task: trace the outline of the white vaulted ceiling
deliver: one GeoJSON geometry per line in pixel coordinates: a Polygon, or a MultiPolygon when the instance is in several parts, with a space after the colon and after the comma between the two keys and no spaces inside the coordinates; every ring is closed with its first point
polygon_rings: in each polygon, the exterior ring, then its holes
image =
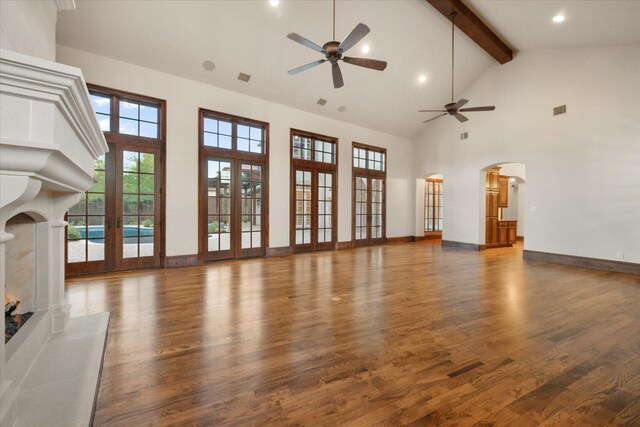
{"type": "MultiPolygon", "coordinates": [[[[442,106],[450,97],[450,23],[424,0],[363,1],[337,0],[336,38],[341,41],[357,23],[364,22],[372,31],[348,55],[386,60],[388,64],[386,71],[380,72],[341,63],[345,84],[343,88],[333,89],[329,64],[324,64],[295,76],[288,75],[287,70],[320,58],[319,54],[286,38],[287,33],[295,32],[321,45],[331,39],[332,2],[327,0],[281,1],[273,8],[267,0],[223,1],[76,1],[78,10],[60,13],[57,26],[57,43],[64,45],[254,96],[400,136],[412,137],[420,130],[427,115],[415,110],[442,106]],[[206,59],[215,62],[215,70],[206,72],[201,65],[206,59]],[[236,80],[239,72],[252,75],[249,84],[236,80]],[[364,43],[371,47],[366,55],[359,50],[364,43]],[[315,104],[320,97],[329,100],[325,106],[315,104]],[[428,76],[425,84],[418,84],[420,74],[428,76]],[[346,112],[337,111],[340,106],[346,106],[346,112]]],[[[519,49],[520,35],[550,26],[550,8],[533,7],[536,1],[507,2],[503,10],[489,1],[471,1],[471,6],[481,17],[486,10],[490,18],[488,24],[514,41],[511,45],[519,49]],[[521,18],[515,28],[512,21],[514,15],[521,18]],[[529,16],[528,10],[538,11],[529,16]]],[[[464,89],[496,62],[464,34],[456,30],[456,88],[464,89]]],[[[492,99],[473,99],[473,105],[489,105],[492,99]]],[[[535,47],[545,46],[542,39],[535,47]]]]}

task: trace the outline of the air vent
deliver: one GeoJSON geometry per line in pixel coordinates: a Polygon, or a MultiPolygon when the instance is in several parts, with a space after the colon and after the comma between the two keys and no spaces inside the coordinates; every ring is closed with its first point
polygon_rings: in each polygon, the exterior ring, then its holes
{"type": "Polygon", "coordinates": [[[553,110],[553,116],[561,115],[566,113],[566,105],[560,105],[562,106],[555,107],[553,110]]]}
{"type": "Polygon", "coordinates": [[[322,98],[319,98],[317,102],[318,105],[324,106],[327,102],[327,100],[322,98]]]}
{"type": "Polygon", "coordinates": [[[468,132],[465,132],[460,134],[460,139],[463,140],[467,139],[468,137],[468,132]]]}
{"type": "Polygon", "coordinates": [[[238,76],[238,80],[246,82],[250,82],[249,81],[251,77],[251,76],[247,74],[241,72],[238,76]]]}

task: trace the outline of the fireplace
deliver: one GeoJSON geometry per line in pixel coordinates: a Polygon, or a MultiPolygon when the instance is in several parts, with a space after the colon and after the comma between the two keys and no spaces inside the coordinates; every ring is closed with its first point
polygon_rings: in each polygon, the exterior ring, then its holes
{"type": "Polygon", "coordinates": [[[5,341],[0,342],[0,425],[89,425],[98,384],[109,318],[108,312],[70,318],[65,294],[64,273],[65,214],[93,184],[93,166],[95,159],[105,154],[107,145],[92,110],[86,85],[79,69],[10,51],[0,50],[0,198],[0,290],[2,299],[13,309],[10,316],[5,315],[5,341]],[[7,326],[12,327],[11,336],[7,337],[7,326]]]}
{"type": "Polygon", "coordinates": [[[12,338],[33,314],[36,288],[35,284],[36,276],[36,259],[35,255],[36,241],[36,221],[26,214],[21,213],[8,220],[5,227],[5,231],[16,236],[5,244],[5,344],[12,338]]]}

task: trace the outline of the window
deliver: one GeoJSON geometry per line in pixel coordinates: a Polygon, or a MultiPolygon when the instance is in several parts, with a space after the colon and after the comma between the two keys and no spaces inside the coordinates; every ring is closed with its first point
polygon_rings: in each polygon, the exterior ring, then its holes
{"type": "Polygon", "coordinates": [[[200,261],[207,261],[240,258],[265,255],[268,235],[267,189],[268,165],[268,124],[252,120],[200,109],[200,210],[199,237],[200,261]]]}
{"type": "Polygon", "coordinates": [[[443,183],[441,179],[427,179],[425,182],[425,211],[424,216],[425,222],[424,231],[427,233],[442,231],[443,209],[443,183]]]}
{"type": "Polygon", "coordinates": [[[386,234],[386,150],[382,148],[370,146],[354,142],[353,147],[352,218],[352,240],[356,246],[361,245],[366,245],[384,242],[386,234]]]}
{"type": "Polygon", "coordinates": [[[294,251],[326,249],[332,249],[337,238],[336,228],[337,224],[337,205],[335,196],[337,189],[337,139],[330,137],[309,132],[291,129],[291,235],[290,244],[294,251]]]}
{"type": "Polygon", "coordinates": [[[353,165],[355,168],[366,169],[377,171],[385,171],[385,158],[386,156],[384,151],[370,147],[354,146],[353,149],[353,165]]]}
{"type": "Polygon", "coordinates": [[[225,150],[243,152],[257,154],[266,154],[266,124],[238,118],[218,113],[208,112],[204,112],[202,119],[202,146],[225,150]]]}
{"type": "Polygon", "coordinates": [[[90,101],[101,129],[104,132],[109,132],[111,127],[110,124],[111,116],[111,97],[90,93],[90,101]]]}
{"type": "Polygon", "coordinates": [[[205,146],[227,149],[232,149],[232,123],[225,120],[220,120],[208,117],[204,118],[203,140],[205,146]]]}
{"type": "Polygon", "coordinates": [[[157,107],[143,104],[129,100],[119,100],[119,133],[121,134],[137,136],[154,139],[158,138],[158,114],[159,110],[157,107]]]}
{"type": "Polygon", "coordinates": [[[165,101],[97,86],[89,86],[90,101],[109,147],[109,152],[94,162],[94,186],[85,193],[79,203],[68,211],[66,272],[70,275],[145,267],[158,267],[162,265],[163,237],[162,219],[164,214],[162,190],[164,142],[164,121],[165,101]]]}
{"type": "Polygon", "coordinates": [[[312,160],[316,162],[331,164],[336,164],[336,143],[332,140],[324,140],[327,139],[320,136],[314,136],[313,134],[305,135],[294,133],[292,138],[293,158],[303,160],[312,160]]]}
{"type": "Polygon", "coordinates": [[[150,140],[159,140],[163,137],[160,133],[161,129],[161,103],[150,98],[127,94],[102,88],[90,89],[90,101],[100,127],[103,132],[113,135],[122,135],[146,138],[150,140]]]}

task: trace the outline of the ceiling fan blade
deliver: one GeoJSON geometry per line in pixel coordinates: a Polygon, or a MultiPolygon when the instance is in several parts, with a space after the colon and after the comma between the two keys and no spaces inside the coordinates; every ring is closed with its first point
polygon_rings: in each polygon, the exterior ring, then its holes
{"type": "Polygon", "coordinates": [[[301,44],[318,52],[321,53],[325,54],[327,52],[326,51],[316,44],[301,36],[295,33],[291,33],[287,35],[287,39],[288,38],[296,42],[301,44]]]}
{"type": "Polygon", "coordinates": [[[370,32],[370,30],[368,26],[362,23],[359,23],[340,44],[338,47],[344,53],[356,44],[370,32]]]}
{"type": "Polygon", "coordinates": [[[455,108],[458,109],[470,101],[466,100],[468,99],[461,99],[455,103],[455,108]]]}
{"type": "Polygon", "coordinates": [[[469,119],[463,115],[459,113],[455,113],[454,116],[458,121],[462,123],[467,121],[469,119]]]}
{"type": "Polygon", "coordinates": [[[323,59],[321,60],[315,61],[310,63],[293,69],[288,71],[288,74],[293,75],[297,74],[303,71],[305,71],[314,67],[321,64],[327,60],[323,59]]]}
{"type": "Polygon", "coordinates": [[[418,110],[418,112],[446,112],[446,110],[418,110]]]}
{"type": "Polygon", "coordinates": [[[333,78],[334,88],[341,88],[344,84],[342,74],[339,66],[337,62],[336,62],[332,64],[332,74],[333,78]]]}
{"type": "Polygon", "coordinates": [[[449,113],[445,113],[441,114],[430,119],[423,121],[423,123],[427,123],[436,119],[444,116],[448,114],[449,113]]]}
{"type": "Polygon", "coordinates": [[[375,70],[382,71],[386,68],[387,64],[385,61],[370,59],[350,57],[343,57],[342,60],[347,63],[375,70]]]}
{"type": "Polygon", "coordinates": [[[462,109],[458,110],[461,112],[465,112],[484,111],[493,111],[495,110],[495,106],[484,106],[480,107],[474,107],[462,109]]]}

